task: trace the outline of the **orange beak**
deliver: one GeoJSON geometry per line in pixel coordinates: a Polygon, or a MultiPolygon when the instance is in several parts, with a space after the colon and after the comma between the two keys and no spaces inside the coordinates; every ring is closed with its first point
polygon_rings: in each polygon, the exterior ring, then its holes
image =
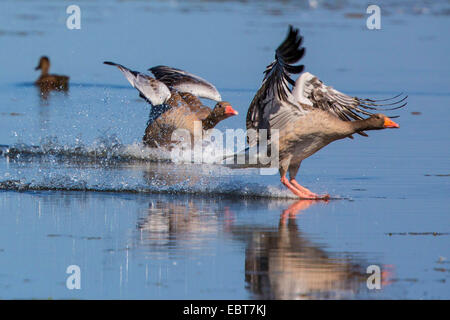
{"type": "Polygon", "coordinates": [[[384,128],[399,128],[399,125],[390,119],[391,118],[385,117],[384,124],[384,128]]]}
{"type": "Polygon", "coordinates": [[[225,114],[230,116],[237,115],[238,115],[238,112],[235,110],[229,105],[228,104],[225,108],[225,114]]]}

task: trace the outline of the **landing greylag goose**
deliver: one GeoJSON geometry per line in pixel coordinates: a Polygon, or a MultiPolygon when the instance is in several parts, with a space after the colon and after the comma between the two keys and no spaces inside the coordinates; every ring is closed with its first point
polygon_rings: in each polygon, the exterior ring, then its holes
{"type": "MultiPolygon", "coordinates": [[[[300,198],[315,199],[328,199],[330,195],[319,195],[312,192],[298,183],[295,179],[302,161],[335,140],[351,137],[354,133],[366,136],[365,131],[389,128],[399,128],[399,125],[386,116],[380,113],[374,114],[366,110],[391,110],[400,108],[406,105],[406,97],[399,99],[399,95],[393,98],[384,100],[363,99],[346,95],[326,85],[315,76],[307,72],[303,73],[295,82],[290,78],[290,74],[298,74],[304,71],[304,65],[293,65],[303,57],[305,49],[301,47],[302,39],[298,30],[290,26],[287,37],[276,50],[275,59],[266,69],[263,83],[249,106],[246,121],[246,129],[267,129],[269,137],[272,130],[278,130],[279,140],[269,142],[278,144],[279,156],[279,171],[281,178],[281,183],[300,198]],[[387,109],[381,109],[376,107],[389,105],[394,107],[387,109]],[[392,104],[385,101],[397,98],[392,104]],[[365,120],[361,115],[369,116],[365,120]],[[288,86],[292,84],[292,91],[288,86]],[[285,176],[289,172],[289,179],[285,176]]],[[[258,144],[258,137],[249,140],[250,147],[258,144]]]]}
{"type": "Polygon", "coordinates": [[[42,56],[39,61],[39,63],[35,70],[41,70],[41,76],[36,80],[35,84],[40,87],[42,91],[57,90],[68,90],[69,77],[64,75],[49,74],[50,64],[50,59],[46,56],[42,56]]]}
{"type": "Polygon", "coordinates": [[[182,70],[165,66],[157,66],[149,69],[155,77],[131,70],[119,64],[106,61],[105,64],[115,66],[119,68],[133,87],[139,91],[141,97],[145,99],[152,107],[143,139],[144,144],[150,147],[169,147],[172,143],[172,133],[178,129],[186,129],[193,138],[195,121],[200,121],[204,132],[215,127],[221,121],[227,118],[238,114],[227,101],[221,101],[221,96],[216,88],[209,82],[197,76],[182,70]],[[213,109],[203,105],[199,97],[216,101],[217,103],[213,109]]]}

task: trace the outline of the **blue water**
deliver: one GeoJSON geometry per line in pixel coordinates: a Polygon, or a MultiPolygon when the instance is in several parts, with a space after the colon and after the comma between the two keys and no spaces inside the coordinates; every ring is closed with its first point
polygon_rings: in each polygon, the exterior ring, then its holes
{"type": "Polygon", "coordinates": [[[0,189],[0,298],[169,299],[449,299],[450,171],[449,127],[450,79],[448,28],[450,7],[446,1],[377,1],[382,10],[382,30],[367,30],[365,8],[359,1],[260,2],[207,2],[78,1],[82,14],[81,30],[66,29],[66,8],[71,1],[4,1],[0,4],[0,189]],[[408,107],[395,111],[401,129],[370,132],[370,137],[335,142],[303,162],[298,179],[314,192],[329,193],[338,200],[327,202],[297,201],[280,184],[278,175],[260,175],[257,169],[232,169],[214,164],[172,164],[168,152],[143,148],[141,143],[149,108],[117,70],[101,63],[108,59],[142,71],[159,64],[182,68],[211,81],[240,114],[217,125],[219,129],[244,128],[247,108],[260,84],[265,66],[273,60],[274,50],[286,34],[289,23],[301,29],[307,51],[303,61],[307,70],[338,90],[361,97],[384,98],[403,92],[408,95],[408,107]],[[34,69],[41,54],[50,56],[53,72],[71,76],[69,92],[51,92],[45,100],[31,83],[39,76],[34,69]],[[381,290],[368,290],[366,268],[371,265],[381,266],[383,282],[381,290]],[[79,265],[81,272],[81,290],[66,288],[68,265],[79,265]]]}

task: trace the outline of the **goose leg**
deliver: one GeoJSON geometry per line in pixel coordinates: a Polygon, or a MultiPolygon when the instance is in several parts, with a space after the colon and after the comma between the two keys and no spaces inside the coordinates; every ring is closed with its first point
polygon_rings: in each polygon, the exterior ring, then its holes
{"type": "Polygon", "coordinates": [[[301,162],[297,164],[296,165],[292,164],[289,166],[289,170],[290,182],[294,187],[305,194],[307,194],[309,199],[320,199],[327,200],[330,198],[329,194],[319,195],[300,185],[295,179],[296,176],[300,166],[301,162]]]}
{"type": "Polygon", "coordinates": [[[288,159],[283,159],[283,161],[281,162],[279,171],[281,178],[280,180],[282,184],[288,188],[291,192],[297,196],[302,199],[311,199],[311,194],[298,189],[293,185],[290,183],[286,176],[287,171],[290,166],[290,158],[286,158],[288,159]]]}
{"type": "Polygon", "coordinates": [[[290,191],[299,197],[303,199],[316,199],[316,197],[311,195],[311,193],[309,193],[302,191],[298,189],[293,185],[292,185],[286,177],[285,175],[281,177],[281,183],[287,187],[290,191]]]}
{"type": "Polygon", "coordinates": [[[317,194],[311,191],[305,187],[301,186],[295,179],[291,179],[290,182],[291,184],[299,190],[308,194],[312,197],[314,198],[318,198],[321,197],[317,194]]]}

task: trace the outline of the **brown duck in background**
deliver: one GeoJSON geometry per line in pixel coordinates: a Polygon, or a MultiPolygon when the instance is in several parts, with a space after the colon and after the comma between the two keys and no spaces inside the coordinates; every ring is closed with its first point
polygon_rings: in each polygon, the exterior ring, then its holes
{"type": "Polygon", "coordinates": [[[35,70],[41,70],[41,76],[36,80],[35,84],[41,88],[41,91],[60,90],[64,90],[64,91],[68,90],[69,82],[69,77],[62,75],[49,74],[50,65],[50,61],[48,57],[42,56],[39,61],[39,63],[35,70]]]}
{"type": "MultiPolygon", "coordinates": [[[[246,121],[247,129],[261,129],[278,130],[279,136],[279,141],[270,141],[278,144],[279,156],[279,170],[282,184],[300,198],[317,199],[328,199],[329,195],[317,195],[299,184],[295,179],[302,161],[333,141],[349,137],[356,133],[362,135],[367,136],[364,131],[391,128],[399,128],[399,125],[383,114],[373,114],[366,110],[381,110],[375,107],[391,105],[396,107],[387,110],[402,108],[406,103],[401,104],[407,97],[391,103],[382,104],[378,102],[391,100],[399,97],[383,100],[362,99],[346,95],[326,85],[315,76],[307,72],[302,74],[295,82],[290,78],[290,74],[299,74],[305,69],[303,65],[292,65],[303,57],[305,49],[301,48],[302,38],[298,33],[298,29],[290,27],[288,36],[276,51],[275,60],[265,69],[265,75],[262,85],[256,94],[248,110],[246,121]],[[370,116],[366,119],[362,118],[360,114],[370,116]],[[285,177],[288,171],[290,176],[289,180],[285,177]],[[289,84],[293,86],[291,91],[289,84]]],[[[250,147],[255,146],[258,142],[256,138],[249,142],[250,147]]]]}
{"type": "Polygon", "coordinates": [[[150,69],[155,78],[129,69],[121,65],[111,62],[103,62],[106,64],[118,67],[132,85],[140,92],[140,96],[153,106],[152,107],[143,139],[144,144],[150,147],[168,147],[173,143],[172,138],[173,132],[178,129],[185,129],[191,134],[191,140],[194,135],[194,126],[196,121],[201,121],[203,135],[208,130],[214,128],[220,121],[238,114],[227,101],[221,101],[221,96],[214,86],[202,78],[179,69],[163,66],[154,67],[150,69]],[[218,102],[213,109],[203,105],[199,97],[210,99],[218,102]]]}

